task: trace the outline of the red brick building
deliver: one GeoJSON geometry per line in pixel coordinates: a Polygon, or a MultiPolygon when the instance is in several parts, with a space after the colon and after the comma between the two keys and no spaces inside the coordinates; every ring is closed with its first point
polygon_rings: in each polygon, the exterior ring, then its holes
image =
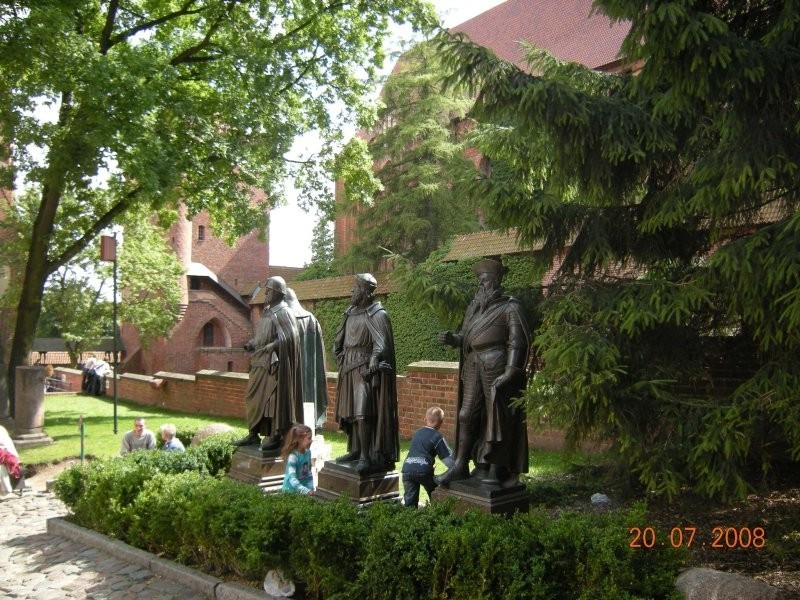
{"type": "Polygon", "coordinates": [[[269,252],[266,237],[256,230],[238,240],[232,248],[212,235],[208,214],[202,213],[189,220],[181,208],[178,219],[169,232],[169,241],[185,271],[181,281],[181,316],[167,339],[160,339],[146,347],[141,345],[137,332],[131,327],[123,324],[122,337],[126,355],[121,367],[126,372],[151,374],[161,371],[180,373],[194,373],[201,370],[233,371],[248,372],[249,356],[242,347],[252,336],[254,322],[260,315],[251,313],[249,300],[269,274],[269,252]]]}
{"type": "MultiPolygon", "coordinates": [[[[520,41],[547,50],[561,60],[579,63],[598,71],[617,72],[627,67],[619,57],[620,47],[629,30],[629,23],[613,24],[605,15],[592,11],[592,0],[575,0],[568,2],[553,0],[509,0],[485,12],[450,29],[450,31],[464,33],[474,42],[492,50],[500,58],[512,62],[522,69],[528,69],[520,41]]],[[[334,255],[340,258],[358,239],[358,206],[344,210],[344,184],[338,181],[335,190],[337,213],[334,232],[334,255]]],[[[482,157],[474,149],[466,151],[469,158],[478,164],[482,157]]],[[[369,141],[380,129],[379,124],[371,134],[362,131],[356,134],[369,141]]]]}

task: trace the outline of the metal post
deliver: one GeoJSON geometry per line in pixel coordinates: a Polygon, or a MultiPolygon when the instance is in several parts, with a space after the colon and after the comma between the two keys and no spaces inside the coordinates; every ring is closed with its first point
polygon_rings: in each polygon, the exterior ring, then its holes
{"type": "Polygon", "coordinates": [[[117,414],[117,404],[118,400],[117,391],[118,350],[117,345],[117,256],[116,249],[117,235],[114,231],[114,245],[115,249],[113,267],[113,329],[112,333],[113,337],[113,359],[114,363],[113,378],[113,398],[114,416],[113,431],[115,435],[118,433],[117,414]]]}
{"type": "Polygon", "coordinates": [[[82,412],[79,419],[80,441],[80,463],[82,467],[84,463],[85,451],[85,426],[82,412]]]}
{"type": "Polygon", "coordinates": [[[114,434],[118,434],[117,413],[117,379],[118,359],[117,336],[117,235],[115,231],[113,236],[101,236],[101,260],[106,261],[113,261],[113,325],[112,329],[113,343],[113,361],[114,365],[113,376],[113,430],[114,434]]]}

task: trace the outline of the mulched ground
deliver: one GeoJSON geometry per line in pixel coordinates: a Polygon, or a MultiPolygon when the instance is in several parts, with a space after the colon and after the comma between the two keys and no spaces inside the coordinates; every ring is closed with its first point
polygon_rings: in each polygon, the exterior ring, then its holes
{"type": "Polygon", "coordinates": [[[671,503],[664,501],[651,502],[647,511],[656,535],[668,541],[674,527],[673,540],[677,544],[683,534],[683,545],[687,544],[689,533],[688,527],[696,527],[695,537],[689,549],[691,553],[690,566],[705,567],[742,574],[763,581],[780,589],[782,598],[800,598],[800,487],[790,486],[766,493],[749,495],[746,499],[728,506],[712,506],[699,499],[684,498],[671,503]]]}

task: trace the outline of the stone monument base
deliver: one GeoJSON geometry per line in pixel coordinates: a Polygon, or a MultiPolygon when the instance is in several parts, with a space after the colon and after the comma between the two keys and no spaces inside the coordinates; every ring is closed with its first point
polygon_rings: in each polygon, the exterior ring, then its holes
{"type": "Polygon", "coordinates": [[[265,492],[280,491],[282,486],[285,473],[285,462],[280,456],[280,450],[273,450],[263,451],[258,444],[238,447],[233,454],[230,470],[228,474],[229,478],[260,487],[265,492]]]}
{"type": "Polygon", "coordinates": [[[357,472],[355,468],[357,461],[338,463],[326,460],[318,475],[318,485],[314,496],[324,499],[330,500],[345,496],[349,497],[350,501],[361,506],[377,502],[400,502],[399,485],[399,475],[398,471],[370,473],[362,475],[357,472]]]}
{"type": "Polygon", "coordinates": [[[475,477],[458,481],[437,487],[433,493],[432,500],[437,501],[453,498],[456,500],[455,511],[462,513],[471,508],[476,508],[488,514],[512,514],[517,511],[526,512],[529,508],[529,497],[525,487],[522,483],[517,483],[507,488],[485,483],[475,477]]]}
{"type": "Polygon", "coordinates": [[[52,444],[54,440],[42,431],[35,433],[25,433],[12,436],[12,440],[17,450],[34,447],[52,444]]]}

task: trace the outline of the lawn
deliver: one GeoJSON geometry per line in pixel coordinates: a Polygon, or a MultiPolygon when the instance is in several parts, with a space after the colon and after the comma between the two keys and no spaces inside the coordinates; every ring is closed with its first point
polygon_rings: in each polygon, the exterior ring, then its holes
{"type": "Polygon", "coordinates": [[[198,428],[211,423],[225,423],[241,431],[243,436],[246,432],[242,419],[178,412],[151,406],[142,406],[127,402],[118,401],[117,413],[118,433],[114,435],[113,402],[110,398],[81,395],[48,395],[45,399],[45,417],[44,430],[54,441],[52,445],[22,449],[20,453],[23,464],[32,465],[48,464],[79,457],[81,453],[79,418],[83,417],[85,433],[84,438],[84,451],[86,456],[99,457],[109,457],[118,455],[123,434],[133,428],[133,420],[137,417],[145,417],[148,428],[156,432],[161,425],[168,422],[174,423],[179,431],[183,428],[198,428]]]}
{"type": "MultiPolygon", "coordinates": [[[[143,406],[118,400],[118,434],[113,433],[113,403],[111,399],[80,394],[74,395],[47,395],[45,399],[45,431],[55,442],[50,445],[20,450],[23,464],[34,466],[55,463],[67,459],[77,458],[81,455],[79,421],[82,415],[85,429],[84,454],[90,457],[110,457],[118,455],[123,434],[132,428],[134,418],[145,417],[149,428],[156,433],[160,425],[169,422],[174,423],[179,431],[183,428],[196,429],[211,423],[226,423],[245,435],[244,419],[178,412],[151,406],[143,406]]],[[[529,476],[546,477],[564,472],[577,457],[558,452],[531,451],[529,476]]],[[[339,432],[325,431],[324,435],[326,443],[332,444],[332,458],[346,454],[346,436],[339,432]]],[[[410,440],[401,440],[401,455],[398,470],[409,451],[410,440]]],[[[447,470],[441,462],[437,462],[437,475],[447,470]]],[[[453,441],[448,440],[452,448],[453,441]]]]}

